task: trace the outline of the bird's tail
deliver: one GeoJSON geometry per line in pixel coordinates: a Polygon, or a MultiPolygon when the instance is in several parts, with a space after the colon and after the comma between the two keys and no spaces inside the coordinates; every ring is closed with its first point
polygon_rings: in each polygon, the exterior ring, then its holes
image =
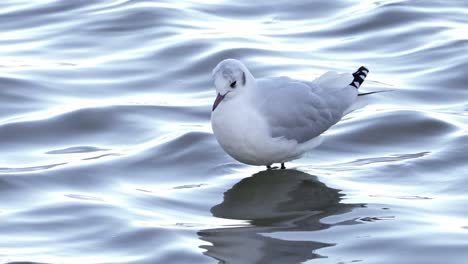
{"type": "Polygon", "coordinates": [[[369,72],[369,71],[366,67],[362,66],[356,71],[356,72],[352,74],[354,78],[352,82],[349,84],[357,89],[359,88],[364,81],[367,76],[367,75],[369,72]]]}

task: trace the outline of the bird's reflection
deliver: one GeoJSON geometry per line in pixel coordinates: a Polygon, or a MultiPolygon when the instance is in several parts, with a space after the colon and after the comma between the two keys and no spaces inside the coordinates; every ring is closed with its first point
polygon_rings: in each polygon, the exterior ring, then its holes
{"type": "Polygon", "coordinates": [[[207,250],[204,254],[214,258],[223,263],[298,263],[321,256],[314,252],[317,249],[335,245],[315,241],[312,235],[309,241],[292,241],[273,238],[263,234],[278,232],[313,231],[326,229],[333,225],[358,223],[353,220],[346,221],[342,223],[326,224],[319,221],[324,217],[346,213],[356,207],[362,207],[362,204],[345,204],[341,203],[342,194],[337,189],[329,188],[314,176],[297,170],[273,170],[261,172],[240,181],[224,194],[224,201],[211,209],[212,214],[216,217],[234,219],[249,220],[252,226],[244,227],[211,229],[199,231],[200,239],[208,242],[212,245],[202,247],[207,250]]]}

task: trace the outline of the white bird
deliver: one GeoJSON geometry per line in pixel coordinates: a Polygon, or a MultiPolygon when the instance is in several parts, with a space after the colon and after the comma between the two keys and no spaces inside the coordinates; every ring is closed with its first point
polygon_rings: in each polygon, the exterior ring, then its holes
{"type": "Polygon", "coordinates": [[[245,65],[236,59],[227,59],[222,61],[214,68],[212,75],[217,94],[212,110],[211,121],[213,132],[218,142],[225,151],[236,160],[251,165],[265,165],[269,170],[274,163],[281,163],[281,169],[285,168],[284,163],[299,158],[305,153],[321,143],[320,135],[337,122],[346,114],[358,97],[358,89],[368,74],[368,69],[362,66],[354,73],[339,74],[335,72],[328,72],[313,81],[304,81],[296,80],[286,77],[275,77],[259,79],[255,79],[245,65]]]}

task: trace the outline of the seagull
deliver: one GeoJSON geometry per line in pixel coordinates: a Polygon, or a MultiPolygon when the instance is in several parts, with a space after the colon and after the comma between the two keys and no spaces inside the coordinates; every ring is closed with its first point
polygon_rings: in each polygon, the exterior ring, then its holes
{"type": "Polygon", "coordinates": [[[288,77],[281,77],[255,78],[243,63],[235,59],[224,59],[212,70],[212,77],[217,95],[212,108],[211,119],[212,130],[218,142],[224,151],[238,161],[249,165],[266,166],[269,170],[273,164],[281,164],[281,169],[285,169],[285,163],[297,159],[321,143],[320,135],[336,123],[351,110],[359,95],[371,94],[369,93],[359,94],[358,90],[370,70],[363,66],[353,73],[345,73],[341,74],[330,71],[311,81],[296,80],[288,77]]]}

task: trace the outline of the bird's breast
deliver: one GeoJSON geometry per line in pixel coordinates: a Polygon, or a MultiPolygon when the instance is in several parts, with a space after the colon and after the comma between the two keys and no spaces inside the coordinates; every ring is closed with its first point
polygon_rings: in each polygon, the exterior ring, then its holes
{"type": "Polygon", "coordinates": [[[267,129],[266,121],[258,114],[256,110],[251,107],[247,104],[232,99],[219,105],[212,113],[211,121],[214,134],[221,147],[232,157],[241,162],[254,165],[260,165],[264,164],[262,152],[270,145],[268,141],[272,139],[267,129]]]}

